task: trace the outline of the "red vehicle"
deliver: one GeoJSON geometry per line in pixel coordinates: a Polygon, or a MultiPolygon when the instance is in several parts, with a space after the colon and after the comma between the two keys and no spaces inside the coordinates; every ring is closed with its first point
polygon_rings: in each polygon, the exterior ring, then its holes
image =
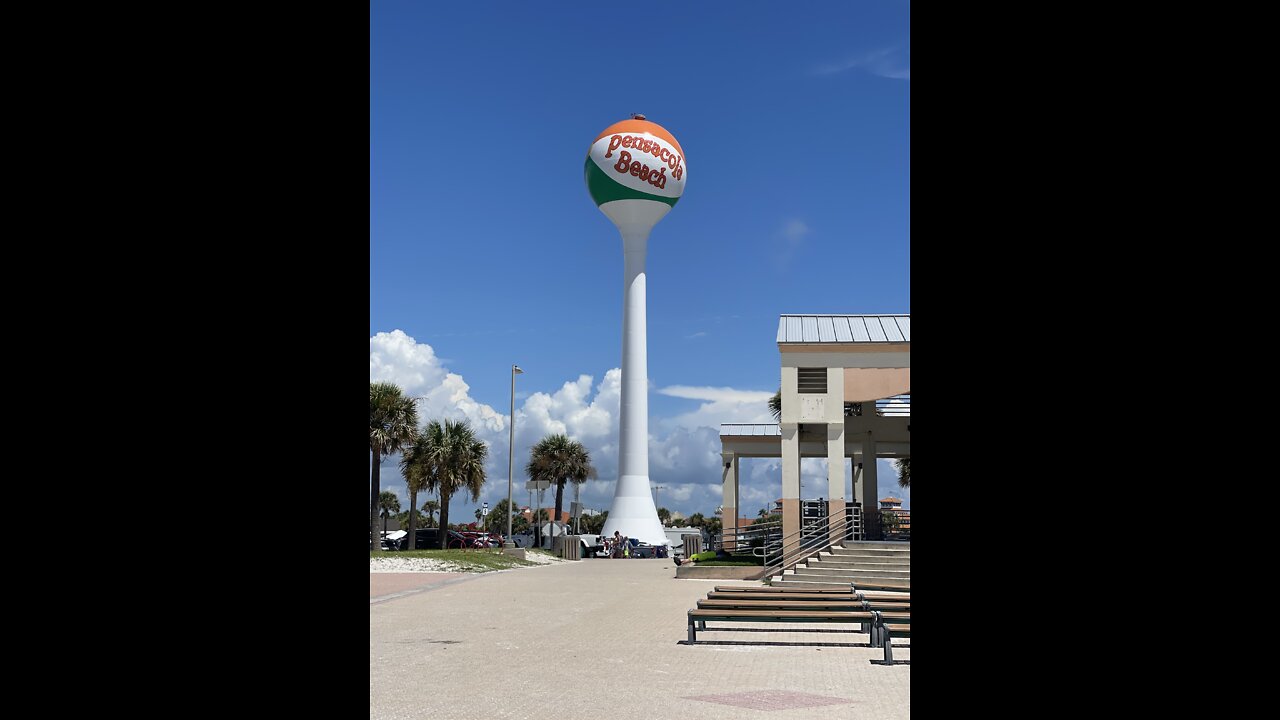
{"type": "Polygon", "coordinates": [[[497,546],[497,543],[491,539],[489,533],[477,532],[464,532],[450,531],[449,548],[472,549],[483,549],[497,546]]]}

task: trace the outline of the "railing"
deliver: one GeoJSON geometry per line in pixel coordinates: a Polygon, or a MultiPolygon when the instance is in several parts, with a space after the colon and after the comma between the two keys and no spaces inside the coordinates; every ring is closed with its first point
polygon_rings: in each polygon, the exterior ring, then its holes
{"type": "Polygon", "coordinates": [[[837,543],[842,543],[847,539],[851,529],[850,515],[846,514],[840,517],[822,517],[803,525],[799,530],[783,537],[764,554],[764,567],[757,579],[780,573],[813,556],[837,543]]]}
{"type": "Polygon", "coordinates": [[[714,544],[714,549],[721,550],[736,555],[752,555],[758,557],[757,549],[769,546],[781,542],[781,521],[762,523],[758,522],[744,528],[725,528],[714,544]]]}

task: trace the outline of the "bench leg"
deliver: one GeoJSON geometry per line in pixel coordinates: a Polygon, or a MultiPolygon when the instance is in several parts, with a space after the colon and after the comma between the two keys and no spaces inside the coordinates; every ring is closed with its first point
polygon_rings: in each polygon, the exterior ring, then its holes
{"type": "Polygon", "coordinates": [[[703,620],[698,620],[699,627],[698,629],[705,631],[706,629],[705,622],[707,621],[703,620]]]}
{"type": "Polygon", "coordinates": [[[690,645],[696,643],[696,621],[690,616],[688,623],[688,641],[690,645]]]}
{"type": "Polygon", "coordinates": [[[892,640],[890,634],[886,632],[884,634],[884,660],[887,665],[893,665],[892,650],[892,640]]]}

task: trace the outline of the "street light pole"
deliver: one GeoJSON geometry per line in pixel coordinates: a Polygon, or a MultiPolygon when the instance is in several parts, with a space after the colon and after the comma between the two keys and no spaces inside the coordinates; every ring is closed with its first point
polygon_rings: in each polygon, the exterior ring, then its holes
{"type": "Polygon", "coordinates": [[[511,374],[511,390],[509,452],[508,493],[507,534],[507,538],[510,539],[512,535],[512,517],[511,513],[514,446],[514,382],[516,374],[522,374],[523,372],[518,366],[513,364],[511,374]]]}

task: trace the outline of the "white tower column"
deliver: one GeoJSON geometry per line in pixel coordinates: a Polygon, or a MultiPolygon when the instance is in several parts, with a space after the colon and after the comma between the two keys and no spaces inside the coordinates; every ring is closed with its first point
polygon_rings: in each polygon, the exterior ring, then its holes
{"type": "MultiPolygon", "coordinates": [[[[657,515],[648,473],[647,347],[646,284],[645,265],[648,236],[652,226],[648,224],[617,222],[623,238],[624,252],[624,298],[622,370],[620,408],[619,477],[604,534],[609,535],[616,529],[626,535],[654,545],[669,543],[657,515]]],[[[610,210],[623,203],[611,203],[601,208],[610,210]]]]}

